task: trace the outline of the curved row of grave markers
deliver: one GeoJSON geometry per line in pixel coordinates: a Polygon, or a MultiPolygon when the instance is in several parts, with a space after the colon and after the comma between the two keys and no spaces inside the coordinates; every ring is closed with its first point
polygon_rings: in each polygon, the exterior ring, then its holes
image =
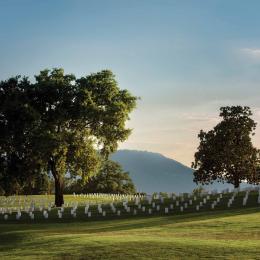
{"type": "MultiPolygon", "coordinates": [[[[108,204],[86,204],[84,207],[84,216],[88,218],[113,216],[132,215],[146,214],[150,215],[159,213],[164,214],[173,214],[179,212],[181,213],[186,211],[191,212],[191,206],[194,211],[199,211],[202,209],[209,209],[213,210],[219,206],[226,206],[226,208],[231,208],[236,198],[242,198],[242,202],[240,206],[247,206],[250,194],[253,193],[254,198],[256,198],[254,206],[260,205],[260,189],[249,189],[244,191],[235,190],[231,192],[225,191],[221,193],[202,194],[200,195],[189,194],[177,196],[173,193],[171,197],[155,196],[129,197],[125,196],[125,200],[119,204],[112,202],[108,204]],[[227,200],[225,203],[224,199],[227,200]]],[[[57,209],[53,207],[53,203],[49,203],[47,207],[37,205],[35,201],[30,201],[30,207],[17,209],[17,208],[0,207],[0,212],[4,220],[9,220],[15,213],[15,220],[19,221],[20,219],[28,217],[32,220],[34,220],[42,215],[42,219],[49,219],[51,214],[53,219],[52,211],[57,210],[56,215],[59,220],[69,216],[76,219],[79,214],[82,218],[82,210],[77,210],[83,207],[78,205],[78,202],[74,202],[73,205],[67,206],[69,205],[57,209]]],[[[11,201],[9,197],[7,201],[11,201]]]]}

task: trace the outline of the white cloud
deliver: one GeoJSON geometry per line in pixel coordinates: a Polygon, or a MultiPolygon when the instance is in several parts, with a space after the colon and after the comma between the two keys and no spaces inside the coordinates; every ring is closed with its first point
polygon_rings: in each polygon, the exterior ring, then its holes
{"type": "Polygon", "coordinates": [[[192,123],[195,123],[192,121],[200,122],[204,122],[215,123],[219,122],[219,117],[213,115],[202,113],[194,113],[190,112],[192,113],[182,113],[181,118],[182,116],[182,119],[189,121],[192,123]]]}
{"type": "Polygon", "coordinates": [[[260,48],[242,48],[241,51],[245,54],[253,58],[260,58],[260,48]]]}

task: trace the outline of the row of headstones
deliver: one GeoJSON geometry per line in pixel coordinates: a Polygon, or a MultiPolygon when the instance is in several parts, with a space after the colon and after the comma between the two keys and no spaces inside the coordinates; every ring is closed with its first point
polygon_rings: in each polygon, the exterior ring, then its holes
{"type": "Polygon", "coordinates": [[[145,195],[135,194],[111,194],[97,193],[79,194],[73,193],[73,196],[76,197],[88,198],[95,199],[103,198],[105,199],[118,200],[129,199],[131,200],[137,198],[143,198],[144,196],[145,195]]]}
{"type": "MultiPolygon", "coordinates": [[[[147,207],[140,205],[142,204],[138,204],[138,209],[139,209],[143,212],[147,212],[148,214],[152,214],[153,210],[152,208],[145,208],[147,207]]],[[[110,203],[111,208],[112,212],[118,216],[120,216],[122,212],[121,210],[117,209],[113,203],[110,203]]],[[[104,209],[103,211],[101,204],[99,204],[97,208],[98,209],[98,213],[105,217],[107,213],[104,209]]],[[[77,215],[77,205],[76,205],[71,209],[70,214],[75,218],[77,215]]],[[[89,211],[89,205],[86,205],[85,210],[85,214],[89,217],[93,216],[91,211],[89,211]]],[[[48,211],[51,211],[51,207],[47,210],[43,210],[43,217],[48,220],[49,215],[48,211]]],[[[64,208],[63,207],[58,210],[57,215],[58,213],[58,218],[62,218],[64,210],[64,208]]],[[[35,215],[34,214],[34,208],[33,208],[28,212],[27,212],[30,218],[34,219],[35,215]]],[[[127,213],[131,213],[131,207],[128,206],[127,203],[124,203],[124,208],[127,213]]],[[[156,205],[153,201],[152,206],[152,207],[156,209],[156,211],[160,211],[161,209],[161,205],[156,205]]],[[[169,209],[173,210],[173,204],[171,204],[169,208],[167,207],[164,208],[164,212],[167,214],[169,213],[169,209]]],[[[19,210],[16,215],[16,219],[18,220],[21,218],[22,214],[20,210],[19,210]]],[[[187,203],[185,203],[184,206],[179,207],[181,212],[185,208],[187,208],[187,203]]],[[[133,215],[137,215],[138,212],[137,209],[133,209],[133,215]]],[[[8,219],[8,215],[4,213],[4,219],[6,220],[8,219]]],[[[177,201],[175,206],[179,206],[179,202],[177,201]]]]}
{"type": "Polygon", "coordinates": [[[33,199],[21,201],[14,198],[11,202],[10,199],[7,203],[7,201],[2,201],[0,204],[1,205],[8,206],[10,209],[11,207],[15,209],[19,208],[22,209],[26,209],[28,207],[36,207],[36,205],[40,207],[46,207],[46,205],[49,205],[54,206],[54,202],[49,202],[51,201],[42,199],[38,201],[37,201],[33,199]]]}
{"type": "Polygon", "coordinates": [[[21,212],[23,211],[27,213],[32,212],[33,212],[38,209],[39,211],[43,211],[44,209],[48,209],[46,210],[51,211],[52,207],[54,206],[53,203],[49,203],[49,205],[47,207],[43,206],[36,207],[34,204],[31,204],[30,207],[22,207],[16,208],[18,207],[11,208],[7,208],[1,207],[0,210],[0,214],[4,214],[6,213],[13,214],[11,213],[18,211],[16,212],[21,212]]]}
{"type": "MultiPolygon", "coordinates": [[[[148,203],[152,205],[152,208],[154,208],[158,211],[160,211],[160,205],[155,205],[155,202],[152,202],[152,198],[148,198],[148,203]]],[[[138,205],[138,209],[141,209],[144,213],[146,210],[146,208],[140,204],[140,198],[136,198],[135,205],[138,205]]],[[[51,207],[49,205],[48,211],[44,210],[44,212],[42,207],[39,208],[40,211],[43,211],[43,214],[44,218],[48,218],[48,212],[49,211],[51,211],[51,207]]],[[[34,212],[34,206],[26,210],[29,215],[32,219],[34,219],[33,210],[34,212]]],[[[204,201],[199,203],[201,204],[196,206],[196,210],[197,210],[205,204],[207,199],[209,199],[209,195],[206,195],[208,196],[202,200],[204,201]]],[[[179,205],[179,201],[176,201],[176,207],[180,206],[180,210],[181,212],[186,208],[188,207],[188,203],[184,203],[183,207],[179,205]]],[[[71,215],[75,217],[76,215],[77,204],[76,202],[71,211],[71,215]]],[[[98,206],[98,212],[104,216],[107,214],[104,210],[102,213],[102,209],[100,203],[98,206]]],[[[130,207],[127,206],[127,201],[123,202],[126,212],[130,213],[130,207]]],[[[120,215],[120,210],[116,211],[115,206],[114,207],[111,203],[111,208],[113,213],[117,212],[117,215],[120,215]]],[[[171,204],[168,209],[166,206],[165,210],[165,214],[169,212],[169,208],[172,210],[173,210],[173,204],[171,204]]],[[[58,217],[62,219],[62,213],[64,210],[62,207],[62,209],[58,211],[58,217]]],[[[86,212],[87,211],[89,206],[86,206],[85,211],[89,216],[91,216],[91,212],[86,212]]],[[[151,209],[148,209],[148,213],[151,214],[153,209],[149,208],[151,209]]],[[[18,219],[19,219],[21,214],[18,211],[17,218],[18,219]]],[[[161,197],[160,202],[163,203],[164,201],[163,197],[161,197]]],[[[192,199],[189,200],[189,205],[192,205],[192,199]]],[[[181,197],[181,202],[183,202],[185,198],[181,197]]],[[[135,214],[136,216],[137,212],[134,208],[134,216],[135,214]]],[[[196,200],[196,196],[194,196],[193,198],[195,202],[196,200]]],[[[172,199],[174,200],[177,198],[175,197],[172,199]]],[[[218,201],[219,197],[217,200],[218,201]]],[[[5,213],[7,212],[2,212],[5,213]]]]}
{"type": "MultiPolygon", "coordinates": [[[[249,189],[248,192],[247,190],[243,199],[243,206],[246,206],[247,204],[250,191],[249,189]]],[[[258,190],[258,192],[257,203],[260,204],[260,190],[258,190]]],[[[233,201],[235,196],[235,192],[232,198],[233,200],[231,201],[229,201],[230,206],[231,205],[233,201]]]]}
{"type": "MultiPolygon", "coordinates": [[[[145,207],[139,200],[136,200],[134,205],[138,206],[137,207],[137,209],[141,210],[142,212],[146,212],[148,208],[148,213],[151,214],[153,209],[156,209],[156,211],[160,211],[162,206],[157,204],[151,199],[148,200],[148,205],[151,205],[152,208],[145,207]]],[[[184,203],[184,205],[180,205],[180,201],[176,201],[176,207],[180,207],[180,211],[182,211],[190,205],[193,205],[193,200],[191,199],[189,199],[189,201],[184,203]]],[[[125,210],[125,211],[129,213],[131,209],[131,205],[129,206],[127,201],[123,202],[123,207],[125,210]]],[[[169,207],[165,207],[165,213],[169,213],[169,209],[172,210],[174,209],[174,205],[170,203],[169,207]]],[[[205,198],[204,198],[200,205],[201,206],[204,204],[206,204],[207,200],[211,198],[210,197],[209,195],[205,198]]],[[[110,206],[113,213],[116,213],[117,210],[116,209],[112,202],[111,204],[110,202],[110,206]]],[[[100,203],[98,206],[98,211],[101,215],[102,213],[102,208],[100,203]]],[[[85,209],[85,214],[87,214],[89,207],[90,206],[86,206],[85,209]]],[[[159,201],[163,204],[164,200],[162,199],[159,201]]],[[[133,210],[134,214],[136,214],[136,209],[133,210]]],[[[196,200],[196,196],[193,198],[195,202],[196,200]]],[[[184,202],[183,198],[182,200],[181,198],[181,202],[184,202]]],[[[219,197],[218,200],[219,202],[219,197]]]]}
{"type": "MultiPolygon", "coordinates": [[[[200,203],[201,204],[195,206],[197,211],[205,204],[206,204],[210,197],[208,194],[200,203]]],[[[222,194],[219,194],[219,197],[212,203],[211,207],[213,210],[215,206],[219,203],[221,198],[222,198],[222,194]]],[[[156,208],[157,211],[160,211],[160,205],[155,205],[155,201],[154,203],[150,198],[148,202],[150,205],[151,203],[153,208],[156,208]]],[[[138,205],[138,209],[141,209],[144,213],[146,210],[146,208],[140,204],[140,200],[137,199],[135,203],[138,205]]],[[[115,206],[112,204],[111,208],[112,212],[117,214],[118,216],[122,215],[120,210],[116,210],[115,206]]],[[[43,210],[43,214],[44,218],[48,218],[48,211],[52,210],[49,206],[48,210],[44,210],[41,207],[40,211],[42,211],[43,210]]],[[[34,219],[34,208],[27,210],[27,212],[32,220],[33,219],[34,219]]],[[[229,200],[228,204],[228,208],[232,204],[234,200],[237,193],[236,191],[229,200]]],[[[101,205],[98,205],[98,212],[103,215],[101,216],[106,216],[106,211],[102,211],[101,205]]],[[[71,215],[76,218],[76,214],[77,206],[74,206],[71,211],[71,215]]],[[[126,212],[130,213],[131,208],[127,205],[127,202],[124,202],[123,205],[125,208],[126,212]]],[[[168,207],[165,207],[165,214],[169,213],[169,208],[172,210],[173,208],[173,204],[172,204],[168,207]]],[[[61,208],[58,212],[58,217],[62,219],[62,213],[64,212],[64,208],[61,208]]],[[[245,197],[243,201],[243,205],[245,204],[248,198],[248,195],[250,191],[245,192],[245,197]]],[[[180,210],[181,212],[186,208],[189,206],[187,205],[189,204],[185,202],[183,206],[180,206],[180,210]]],[[[91,211],[88,211],[89,206],[85,208],[85,214],[87,214],[89,218],[90,216],[91,218],[91,211]]],[[[18,211],[16,217],[18,219],[20,219],[21,215],[21,211],[18,211]]],[[[152,214],[152,210],[150,207],[148,210],[148,214],[152,214]]],[[[258,203],[260,203],[260,190],[259,192],[258,199],[258,203]]],[[[137,210],[135,209],[134,208],[133,213],[135,215],[137,214],[137,210]]],[[[4,219],[8,219],[8,215],[4,215],[4,219]]],[[[179,206],[179,201],[176,201],[176,206],[179,206]]],[[[192,205],[192,201],[190,198],[189,203],[191,205],[192,205]]],[[[164,201],[162,197],[161,199],[161,203],[165,202],[164,201]]],[[[196,197],[197,196],[193,197],[194,201],[196,201],[196,197]]],[[[183,198],[181,198],[182,203],[183,202],[183,198]]],[[[6,213],[4,210],[2,213],[6,213]]],[[[11,213],[10,211],[9,214],[11,213]]]]}
{"type": "MultiPolygon", "coordinates": [[[[221,192],[218,197],[212,202],[211,207],[213,210],[223,197],[222,193],[221,192]]],[[[210,197],[208,194],[199,204],[200,205],[196,205],[196,210],[198,211],[202,206],[206,204],[210,197]]],[[[154,203],[150,198],[148,202],[148,203],[153,205],[151,206],[156,209],[158,212],[160,209],[160,205],[155,205],[155,201],[154,203]]],[[[144,213],[146,210],[146,208],[140,204],[138,200],[137,199],[135,205],[138,205],[138,209],[141,209],[144,213]]],[[[121,215],[119,210],[118,212],[112,202],[111,205],[111,209],[113,213],[117,213],[117,215],[121,215]]],[[[98,212],[104,216],[106,215],[106,212],[101,210],[103,209],[99,203],[98,208],[98,212]]],[[[127,204],[127,202],[123,202],[123,205],[125,209],[128,214],[130,212],[130,208],[127,204]]],[[[183,211],[183,209],[188,207],[188,203],[184,202],[184,206],[180,206],[180,211],[183,211]]],[[[85,209],[85,214],[87,214],[91,216],[91,212],[88,211],[89,207],[90,206],[86,206],[85,209]]],[[[169,213],[169,208],[165,207],[165,213],[169,213]]],[[[230,200],[233,201],[236,193],[234,193],[230,200]]],[[[148,210],[149,214],[151,214],[153,209],[149,208],[148,210]]],[[[189,200],[189,205],[192,205],[192,199],[189,200]]],[[[173,204],[170,204],[170,208],[172,211],[173,207],[173,204]]],[[[179,201],[176,201],[176,206],[179,206],[179,201]]],[[[246,196],[247,198],[250,191],[246,192],[246,196]]],[[[260,190],[259,192],[258,201],[260,201],[260,190]]],[[[196,196],[194,196],[193,198],[195,202],[196,200],[196,196]]],[[[137,213],[135,209],[134,210],[134,215],[137,213]]],[[[163,203],[163,198],[161,198],[161,203],[163,203]]],[[[76,214],[74,209],[72,214],[76,214]]],[[[183,199],[180,200],[183,202],[183,199]]]]}
{"type": "MultiPolygon", "coordinates": [[[[153,200],[150,196],[148,199],[148,202],[149,204],[153,204],[153,207],[155,207],[154,204],[155,204],[154,202],[152,203],[152,199],[153,200]]],[[[138,205],[141,201],[140,197],[135,199],[135,204],[138,205]]],[[[164,198],[162,197],[160,197],[160,202],[163,203],[164,203],[164,198]]],[[[32,203],[31,202],[31,207],[29,208],[34,209],[35,205],[32,203]]],[[[41,211],[43,210],[44,206],[40,206],[39,209],[41,211]]],[[[181,203],[182,201],[183,203],[184,199],[182,196],[180,199],[181,203]]],[[[192,199],[190,199],[189,202],[190,206],[192,203],[192,199]]],[[[177,200],[176,199],[175,195],[174,197],[173,195],[173,201],[177,200]]],[[[176,206],[178,206],[179,201],[176,201],[176,206]]],[[[194,195],[193,200],[196,201],[196,196],[195,197],[194,195]]],[[[207,195],[207,199],[209,199],[209,195],[207,195]]],[[[69,206],[68,202],[67,204],[67,208],[69,206]]],[[[49,207],[50,207],[54,205],[49,205],[49,207]]],[[[30,209],[25,210],[28,212],[29,210],[30,209]]],[[[185,208],[188,207],[184,205],[185,208]]],[[[190,196],[187,197],[190,198],[190,196]]],[[[127,199],[126,201],[128,201],[127,199]]],[[[49,210],[50,212],[50,209],[49,210]]]]}
{"type": "MultiPolygon", "coordinates": [[[[14,204],[18,204],[18,205],[20,209],[25,208],[29,206],[30,207],[46,207],[46,205],[50,204],[54,207],[54,203],[46,199],[41,199],[38,201],[35,199],[29,199],[22,201],[18,200],[17,197],[13,197],[12,199],[4,200],[0,204],[4,204],[4,206],[12,207],[14,204]]],[[[142,199],[142,197],[140,196],[134,196],[130,197],[124,196],[123,195],[119,198],[115,199],[114,195],[111,195],[110,198],[112,200],[118,200],[122,201],[127,199],[128,200],[132,200],[138,198],[138,199],[142,199]]],[[[66,207],[73,206],[73,204],[76,202],[71,202],[65,204],[66,207]]],[[[14,207],[15,210],[18,207],[14,207]]],[[[101,197],[104,195],[100,196],[101,197]]],[[[108,195],[107,197],[109,197],[108,195]]]]}
{"type": "MultiPolygon", "coordinates": [[[[225,194],[229,192],[227,190],[222,193],[213,193],[213,195],[217,195],[216,199],[212,201],[212,202],[210,205],[211,209],[213,209],[219,204],[221,199],[223,198],[223,194],[225,194]]],[[[260,204],[260,190],[255,188],[251,189],[247,189],[245,193],[245,196],[243,200],[243,205],[246,206],[248,198],[250,191],[258,191],[258,204],[260,204]]],[[[232,203],[233,203],[235,198],[239,191],[239,189],[236,189],[232,192],[234,193],[229,193],[230,195],[232,194],[231,198],[228,200],[227,207],[231,207],[232,203]]],[[[204,200],[200,202],[199,205],[196,205],[196,209],[197,211],[201,209],[199,208],[206,204],[210,197],[208,194],[207,196],[202,199],[204,200]]],[[[161,197],[160,198],[161,203],[163,203],[164,199],[165,198],[161,197]]],[[[148,199],[148,203],[151,204],[152,199],[148,199]]],[[[189,204],[192,205],[192,201],[191,199],[189,199],[189,204]]],[[[180,199],[182,203],[184,200],[184,198],[182,197],[180,199]]],[[[195,202],[196,200],[196,196],[194,196],[193,199],[195,202]]],[[[174,196],[171,198],[174,200],[177,198],[174,196]]],[[[186,204],[185,202],[184,207],[187,208],[187,203],[186,204]]],[[[190,198],[192,197],[188,194],[187,198],[190,198]]],[[[178,206],[178,202],[175,203],[177,203],[176,206],[178,206]]],[[[158,198],[159,197],[155,198],[158,199],[158,198]]]]}
{"type": "MultiPolygon", "coordinates": [[[[162,204],[165,197],[160,195],[150,196],[138,195],[134,195],[114,194],[102,194],[98,193],[88,194],[78,194],[74,193],[75,198],[76,196],[88,198],[103,198],[101,197],[109,198],[113,200],[117,200],[119,199],[123,200],[126,199],[131,201],[136,199],[139,200],[143,200],[148,198],[151,199],[158,199],[162,200],[162,204]]],[[[26,197],[21,198],[21,196],[13,196],[5,198],[4,199],[4,203],[11,205],[15,203],[17,201],[19,205],[24,205],[27,201],[27,204],[36,204],[35,199],[26,198],[26,197]]],[[[46,200],[41,199],[41,201],[37,204],[45,204],[49,202],[49,200],[45,199],[46,200]]],[[[176,198],[176,195],[173,193],[169,193],[168,197],[176,198]]],[[[190,193],[186,195],[189,199],[194,194],[190,193]]],[[[185,194],[180,194],[179,196],[183,201],[183,195],[185,194]]],[[[205,194],[201,194],[202,197],[205,194]]]]}
{"type": "MultiPolygon", "coordinates": [[[[258,191],[258,194],[257,203],[260,204],[260,190],[255,188],[251,189],[247,189],[245,192],[245,196],[243,198],[242,205],[245,206],[246,206],[248,201],[249,195],[251,191],[258,191]]],[[[228,199],[227,206],[229,208],[230,208],[234,202],[236,197],[237,197],[240,190],[238,189],[236,189],[231,193],[228,194],[233,195],[228,199]]],[[[216,199],[218,200],[213,201],[211,205],[211,208],[214,209],[216,205],[220,202],[220,200],[222,197],[222,193],[220,193],[218,198],[216,199]]]]}

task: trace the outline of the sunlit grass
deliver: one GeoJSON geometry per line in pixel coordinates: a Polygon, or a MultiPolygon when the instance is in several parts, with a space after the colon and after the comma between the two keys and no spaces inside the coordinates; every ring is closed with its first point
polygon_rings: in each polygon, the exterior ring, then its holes
{"type": "Polygon", "coordinates": [[[193,259],[214,258],[243,259],[256,259],[260,254],[260,213],[258,208],[209,212],[163,217],[137,218],[118,220],[90,221],[82,221],[69,223],[27,224],[0,224],[0,247],[1,259],[25,259],[29,258],[34,259],[64,258],[103,259],[167,259],[182,258],[193,259]]]}
{"type": "MultiPolygon", "coordinates": [[[[6,201],[6,197],[2,196],[0,196],[0,207],[17,207],[21,205],[30,205],[31,201],[33,201],[40,206],[41,202],[45,204],[46,205],[49,203],[54,203],[55,199],[55,195],[27,195],[29,196],[21,195],[23,196],[18,195],[16,196],[12,196],[8,198],[13,201],[15,202],[11,204],[11,203],[7,202],[6,204],[2,202],[6,201]],[[18,203],[20,198],[20,200],[21,204],[18,203]]],[[[123,197],[114,197],[114,200],[112,196],[108,195],[109,196],[103,195],[105,196],[99,195],[101,196],[88,195],[90,196],[82,195],[71,195],[67,194],[65,195],[64,196],[64,200],[66,204],[69,204],[77,202],[79,205],[83,205],[87,203],[93,204],[100,203],[108,203],[114,201],[120,201],[123,200],[123,197]]]]}

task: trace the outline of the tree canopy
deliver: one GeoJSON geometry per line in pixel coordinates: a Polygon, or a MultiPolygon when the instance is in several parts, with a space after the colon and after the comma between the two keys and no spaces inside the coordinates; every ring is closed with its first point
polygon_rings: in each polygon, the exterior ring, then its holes
{"type": "Polygon", "coordinates": [[[251,117],[252,113],[249,107],[235,106],[220,107],[220,116],[222,119],[213,129],[207,132],[201,130],[198,136],[200,140],[198,150],[195,154],[195,161],[191,164],[194,169],[194,181],[197,183],[208,184],[214,181],[228,182],[234,185],[234,187],[239,187],[239,184],[243,181],[254,184],[259,183],[260,179],[259,172],[259,150],[254,147],[251,140],[251,137],[254,133],[256,124],[251,117]]]}
{"type": "Polygon", "coordinates": [[[118,142],[126,140],[131,132],[125,125],[131,111],[135,108],[137,98],[133,96],[126,90],[121,90],[118,86],[112,71],[106,70],[83,77],[77,79],[74,75],[64,73],[63,69],[43,70],[35,78],[35,82],[31,82],[26,78],[15,77],[0,83],[0,129],[1,133],[0,156],[0,179],[17,173],[19,181],[25,173],[25,178],[33,174],[38,174],[43,171],[48,171],[53,175],[55,182],[55,204],[60,207],[63,203],[63,176],[68,173],[72,176],[81,176],[82,180],[86,180],[97,172],[100,165],[100,157],[106,157],[117,148],[118,142]],[[19,163],[13,161],[18,159],[19,163]],[[14,170],[13,167],[20,168],[14,170]]]}
{"type": "Polygon", "coordinates": [[[31,100],[30,101],[31,85],[27,78],[14,77],[0,83],[0,186],[5,189],[5,194],[11,194],[21,189],[27,183],[28,179],[39,173],[41,167],[40,166],[39,161],[32,157],[31,144],[32,130],[34,128],[38,118],[38,114],[32,107],[30,104],[31,100]]]}

